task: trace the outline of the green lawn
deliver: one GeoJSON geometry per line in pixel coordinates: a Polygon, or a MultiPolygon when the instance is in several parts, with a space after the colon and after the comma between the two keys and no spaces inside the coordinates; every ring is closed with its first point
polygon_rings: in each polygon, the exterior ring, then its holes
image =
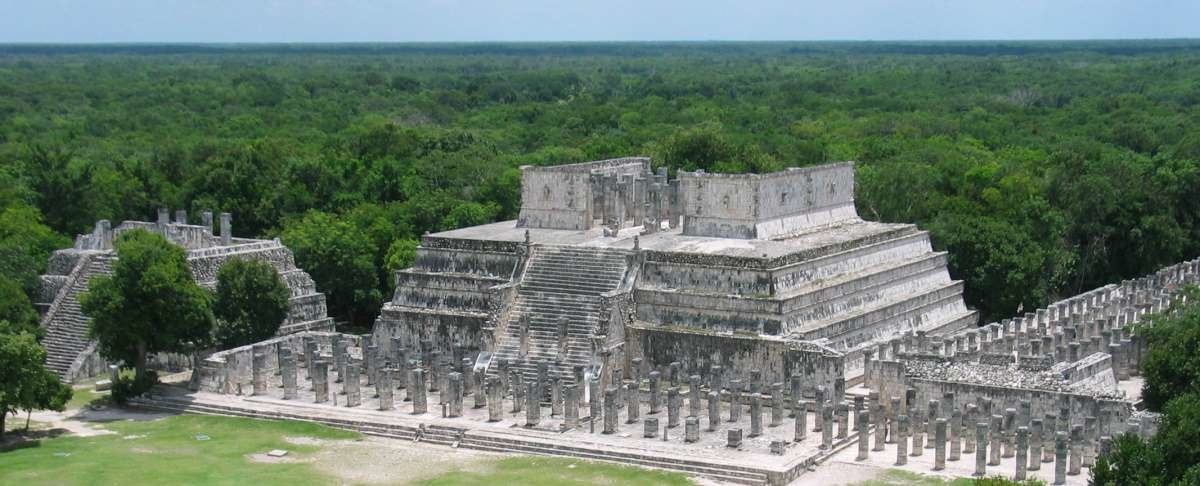
{"type": "MultiPolygon", "coordinates": [[[[321,445],[299,445],[285,442],[283,437],[309,437],[321,439],[356,439],[360,434],[309,423],[191,415],[179,415],[151,421],[119,421],[103,425],[118,434],[92,437],[60,437],[41,440],[32,446],[0,453],[0,484],[38,485],[145,484],[335,484],[343,480],[321,474],[311,463],[256,463],[247,459],[248,455],[279,449],[289,450],[291,459],[317,453],[321,445]],[[202,433],[209,440],[197,440],[202,433]]],[[[663,485],[687,485],[691,482],[682,474],[556,458],[517,457],[479,463],[476,472],[454,471],[417,483],[431,485],[592,485],[596,484],[663,485]]],[[[396,464],[396,483],[405,483],[404,464],[396,464]]]]}
{"type": "Polygon", "coordinates": [[[417,483],[428,486],[513,485],[531,486],[620,484],[625,485],[691,485],[691,481],[684,474],[558,458],[520,457],[499,460],[486,472],[451,472],[430,480],[417,483]]]}
{"type": "Polygon", "coordinates": [[[44,440],[35,446],[0,453],[0,484],[40,485],[117,484],[310,484],[319,478],[309,464],[255,464],[245,459],[247,454],[264,453],[272,449],[287,449],[293,454],[314,453],[319,447],[288,444],[283,439],[286,435],[333,439],[352,439],[359,434],[301,422],[265,421],[235,418],[182,415],[153,421],[109,423],[105,426],[118,434],[92,437],[63,437],[44,440]],[[205,434],[210,440],[197,440],[197,434],[205,434]]]}

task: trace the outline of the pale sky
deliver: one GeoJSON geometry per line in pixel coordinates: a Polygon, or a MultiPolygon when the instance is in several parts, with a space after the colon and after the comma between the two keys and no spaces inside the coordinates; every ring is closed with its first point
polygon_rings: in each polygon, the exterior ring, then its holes
{"type": "Polygon", "coordinates": [[[13,0],[0,0],[0,42],[75,43],[98,42],[429,42],[452,41],[651,41],[674,40],[926,40],[1200,38],[1200,0],[605,0],[13,0]]]}

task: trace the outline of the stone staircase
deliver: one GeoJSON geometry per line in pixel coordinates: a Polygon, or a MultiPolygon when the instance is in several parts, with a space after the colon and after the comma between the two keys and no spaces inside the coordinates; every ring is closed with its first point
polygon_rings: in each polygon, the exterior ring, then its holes
{"type": "Polygon", "coordinates": [[[537,362],[550,362],[550,374],[574,381],[574,366],[589,367],[592,363],[592,340],[601,325],[601,295],[622,287],[629,264],[627,251],[585,247],[543,245],[535,247],[529,260],[493,356],[491,370],[501,360],[506,360],[512,369],[521,369],[527,378],[536,377],[537,362]],[[527,329],[528,336],[523,343],[522,328],[527,329]],[[565,342],[561,338],[565,324],[565,342]]]}
{"type": "Polygon", "coordinates": [[[67,284],[61,291],[41,321],[46,331],[42,342],[47,350],[46,367],[57,374],[64,380],[69,380],[72,365],[89,346],[91,341],[88,336],[89,319],[82,314],[78,297],[88,289],[88,284],[93,276],[111,274],[110,258],[98,255],[84,255],[70,275],[67,284]]]}

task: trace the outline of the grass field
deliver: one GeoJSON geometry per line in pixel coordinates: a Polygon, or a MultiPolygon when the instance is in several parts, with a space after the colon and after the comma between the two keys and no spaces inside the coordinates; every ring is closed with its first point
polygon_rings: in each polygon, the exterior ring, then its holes
{"type": "Polygon", "coordinates": [[[300,454],[315,452],[317,447],[284,443],[284,436],[299,436],[332,439],[350,439],[358,436],[354,433],[301,422],[273,422],[244,419],[184,415],[153,421],[111,423],[106,427],[118,434],[89,437],[62,437],[43,440],[35,445],[0,454],[0,484],[38,485],[109,484],[277,484],[294,482],[313,483],[313,472],[308,464],[254,464],[247,460],[246,455],[281,448],[300,454]],[[197,440],[202,433],[209,440],[197,440]]]}
{"type": "Polygon", "coordinates": [[[532,457],[502,459],[485,472],[452,472],[418,484],[432,486],[461,486],[506,484],[531,486],[620,484],[627,485],[688,485],[693,484],[682,474],[660,471],[585,462],[567,459],[532,457]]]}
{"type": "MultiPolygon", "coordinates": [[[[343,484],[351,481],[327,475],[306,458],[316,455],[323,447],[318,440],[308,445],[285,440],[288,436],[328,440],[352,440],[360,438],[359,434],[308,423],[190,415],[180,415],[150,421],[117,421],[103,425],[116,434],[88,437],[59,437],[46,439],[0,454],[0,484],[55,485],[119,484],[126,485],[193,484],[219,485],[228,484],[343,484]],[[273,449],[288,449],[290,462],[268,463],[252,461],[250,455],[265,453],[273,449]]],[[[563,459],[520,457],[482,460],[468,471],[450,471],[416,483],[431,485],[516,484],[525,485],[589,485],[593,484],[672,485],[692,484],[685,475],[673,473],[563,459]]],[[[405,464],[395,464],[395,481],[387,477],[388,484],[406,484],[405,464]]]]}

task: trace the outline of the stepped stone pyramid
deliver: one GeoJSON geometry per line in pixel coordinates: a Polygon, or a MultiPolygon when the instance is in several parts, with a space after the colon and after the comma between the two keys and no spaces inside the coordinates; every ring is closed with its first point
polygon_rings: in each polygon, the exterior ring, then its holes
{"type": "Polygon", "coordinates": [[[324,295],[317,290],[311,277],[295,265],[292,253],[277,240],[257,240],[232,237],[230,214],[220,215],[221,236],[214,236],[212,213],[204,212],[202,225],[188,225],[186,212],[177,210],[175,222],[170,222],[167,210],[160,210],[157,223],[126,221],[115,228],[106,220],[99,221],[92,233],[77,236],[74,247],[56,251],[50,258],[47,274],[42,276],[42,290],[37,306],[42,315],[41,323],[45,331],[43,342],[48,352],[46,367],[68,382],[105,373],[107,364],[95,350],[95,342],[88,338],[88,318],[81,313],[78,296],[87,290],[89,282],[94,276],[111,274],[112,263],[117,259],[113,246],[114,235],[137,228],[161,233],[170,241],[185,248],[193,276],[200,285],[209,289],[215,289],[217,273],[223,263],[231,258],[247,258],[267,261],[276,269],[291,291],[290,310],[279,330],[280,335],[308,330],[333,331],[334,323],[327,315],[324,295]]]}
{"type": "Polygon", "coordinates": [[[373,331],[375,342],[398,359],[397,349],[428,359],[431,351],[457,365],[470,358],[478,371],[505,376],[515,370],[532,379],[541,373],[576,381],[591,375],[610,381],[665,367],[689,374],[705,374],[719,364],[725,379],[747,378],[753,368],[769,383],[798,374],[813,377],[813,383],[840,383],[861,376],[863,351],[911,332],[934,336],[974,325],[978,316],[962,303],[962,283],[949,278],[946,253],[933,251],[928,234],[913,225],[872,222],[860,219],[854,207],[854,165],[849,162],[757,175],[735,175],[680,171],[674,180],[663,167],[652,173],[648,158],[627,158],[551,167],[524,167],[520,219],[425,235],[413,267],[397,272],[395,296],[385,304],[373,331]]]}

